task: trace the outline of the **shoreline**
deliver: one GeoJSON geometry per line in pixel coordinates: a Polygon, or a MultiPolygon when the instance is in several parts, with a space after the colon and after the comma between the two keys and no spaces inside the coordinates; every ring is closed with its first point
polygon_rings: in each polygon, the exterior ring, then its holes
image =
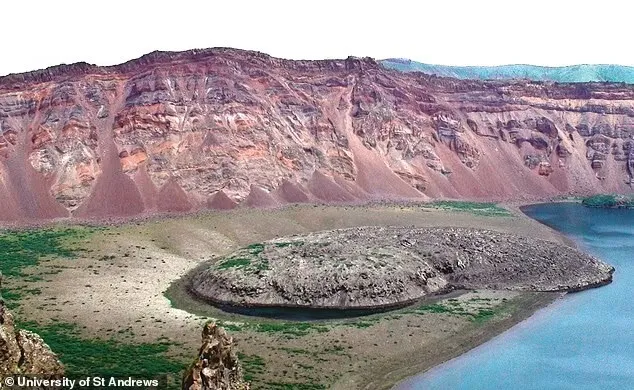
{"type": "MultiPolygon", "coordinates": [[[[611,281],[576,291],[560,292],[543,292],[545,299],[539,299],[527,306],[521,307],[509,318],[497,322],[491,327],[483,330],[475,329],[463,335],[457,350],[449,350],[430,357],[423,356],[423,361],[412,365],[411,362],[416,360],[420,356],[411,356],[407,359],[408,365],[380,374],[376,374],[377,379],[357,388],[365,390],[383,389],[388,390],[407,390],[404,386],[407,382],[467,353],[473,349],[477,348],[511,330],[519,324],[527,322],[538,312],[545,309],[556,302],[567,294],[574,293],[588,289],[599,288],[610,283],[611,281]]],[[[528,216],[522,209],[529,206],[554,203],[582,203],[577,199],[551,199],[553,200],[500,202],[499,205],[509,210],[514,217],[526,219],[538,224],[555,235],[565,244],[575,248],[579,248],[578,243],[564,234],[541,222],[528,216]]],[[[350,383],[337,383],[330,389],[337,390],[346,390],[350,383]]],[[[420,350],[424,355],[427,350],[420,350]]]]}
{"type": "Polygon", "coordinates": [[[87,218],[76,218],[72,216],[50,219],[30,220],[0,221],[0,230],[26,230],[59,226],[117,227],[185,218],[202,218],[212,215],[230,215],[255,212],[274,212],[292,209],[323,207],[358,208],[366,207],[370,208],[377,207],[423,207],[431,205],[435,202],[464,202],[487,203],[501,206],[511,211],[518,210],[525,206],[550,203],[573,202],[577,203],[582,201],[575,198],[566,198],[557,197],[553,198],[540,198],[521,200],[489,199],[467,199],[437,198],[426,200],[407,199],[399,200],[373,200],[350,202],[337,202],[329,203],[323,202],[289,203],[273,207],[262,208],[242,206],[226,210],[202,208],[186,212],[173,213],[167,212],[146,212],[137,215],[87,218]]]}
{"type": "MultiPolygon", "coordinates": [[[[45,280],[26,280],[9,283],[9,288],[19,282],[27,290],[38,289],[38,294],[25,294],[21,301],[21,316],[26,320],[47,322],[52,316],[61,322],[78,325],[86,338],[111,334],[127,342],[154,342],[167,339],[177,341],[186,349],[199,348],[199,332],[201,324],[214,315],[172,305],[164,293],[179,279],[214,256],[221,256],[250,243],[301,233],[359,226],[476,227],[527,235],[556,242],[563,242],[561,234],[514,210],[507,216],[480,215],[472,212],[419,207],[424,204],[382,204],[372,206],[320,205],[301,205],[272,210],[246,209],[149,220],[113,226],[94,232],[81,247],[87,249],[71,262],[55,258],[29,270],[29,274],[41,274],[45,280]],[[130,302],[128,310],[121,311],[118,302],[130,302]],[[56,306],[49,300],[53,297],[64,305],[56,306]],[[48,311],[38,310],[39,305],[47,305],[48,311]],[[154,319],[159,312],[161,322],[154,319]]],[[[247,356],[247,371],[254,375],[254,384],[265,389],[267,383],[303,383],[349,390],[357,386],[341,386],[340,380],[373,383],[385,377],[384,388],[457,356],[503,332],[560,296],[556,293],[549,298],[535,293],[480,291],[437,302],[447,308],[459,300],[461,307],[474,314],[483,309],[496,310],[496,314],[482,321],[461,314],[428,312],[401,315],[397,313],[365,317],[330,325],[321,323],[294,324],[272,319],[258,320],[262,325],[235,314],[221,317],[229,332],[237,341],[240,352],[247,356]],[[439,346],[433,343],[441,343],[446,352],[420,362],[420,350],[438,352],[439,346]],[[381,361],[404,351],[411,351],[392,366],[381,361]],[[509,314],[498,315],[507,300],[514,305],[509,314]],[[261,361],[267,366],[264,372],[252,363],[261,361]],[[412,367],[404,370],[403,363],[412,367]]]]}
{"type": "MultiPolygon", "coordinates": [[[[562,299],[569,294],[575,295],[580,292],[604,286],[613,282],[611,281],[586,288],[573,290],[568,292],[552,302],[536,310],[525,318],[506,330],[476,346],[438,364],[425,369],[394,384],[391,390],[412,390],[423,386],[438,377],[461,378],[460,373],[471,376],[476,380],[481,377],[474,374],[465,372],[468,362],[479,361],[480,356],[489,356],[489,358],[484,357],[484,359],[490,359],[491,354],[501,350],[500,346],[504,344],[506,339],[512,339],[517,332],[521,332],[531,328],[535,323],[559,309],[558,307],[550,308],[559,301],[563,305],[562,299]],[[472,355],[468,354],[473,349],[479,349],[472,355]],[[492,342],[500,338],[500,342],[492,342]]],[[[575,239],[563,233],[536,219],[533,220],[554,231],[566,239],[574,247],[585,247],[581,239],[575,239]]],[[[570,203],[581,204],[582,201],[568,200],[553,202],[541,202],[537,204],[562,203],[570,203]]],[[[517,210],[523,213],[523,208],[534,204],[517,206],[517,210]]],[[[602,207],[606,209],[614,209],[609,207],[602,207]]]]}
{"type": "Polygon", "coordinates": [[[476,335],[471,345],[465,345],[463,349],[456,354],[439,357],[438,362],[421,371],[416,374],[403,379],[395,383],[389,387],[385,387],[385,389],[399,390],[408,390],[407,383],[417,377],[424,375],[448,362],[458,358],[472,350],[478,348],[499,337],[500,337],[508,332],[512,332],[516,326],[530,322],[533,317],[539,312],[546,309],[565,297],[567,293],[551,293],[555,295],[551,297],[543,297],[544,299],[537,300],[531,305],[520,308],[517,313],[510,318],[500,321],[480,335],[476,335]]]}
{"type": "MultiPolygon", "coordinates": [[[[410,365],[388,372],[379,380],[371,382],[359,389],[368,390],[378,389],[393,390],[409,390],[407,383],[417,377],[422,376],[450,361],[459,358],[473,349],[478,348],[510,331],[518,325],[530,321],[538,312],[547,308],[568,294],[572,294],[589,289],[599,288],[611,283],[611,280],[607,282],[581,289],[566,292],[540,293],[554,296],[541,300],[537,300],[528,306],[520,307],[511,317],[498,322],[492,327],[485,330],[481,333],[475,332],[471,335],[468,333],[463,336],[465,343],[459,343],[459,349],[451,351],[443,351],[434,358],[424,359],[423,362],[410,365]]],[[[558,199],[533,202],[516,201],[499,203],[499,205],[507,209],[516,217],[525,218],[537,223],[552,232],[568,245],[575,248],[579,248],[578,242],[549,226],[527,215],[522,209],[529,206],[554,203],[582,203],[577,199],[558,199]]],[[[346,388],[336,386],[332,389],[343,390],[346,388]]]]}
{"type": "Polygon", "coordinates": [[[335,383],[330,389],[335,390],[343,390],[353,388],[367,390],[404,390],[408,387],[400,388],[408,381],[431,370],[472,350],[509,331],[519,324],[529,320],[537,312],[548,307],[566,295],[566,293],[527,293],[522,295],[521,302],[517,303],[516,310],[508,317],[500,319],[482,326],[474,326],[456,337],[454,345],[448,345],[442,341],[436,343],[435,348],[427,348],[405,354],[401,360],[387,362],[382,366],[373,367],[371,378],[360,375],[347,381],[335,383]],[[403,362],[408,362],[403,366],[403,362]]]}

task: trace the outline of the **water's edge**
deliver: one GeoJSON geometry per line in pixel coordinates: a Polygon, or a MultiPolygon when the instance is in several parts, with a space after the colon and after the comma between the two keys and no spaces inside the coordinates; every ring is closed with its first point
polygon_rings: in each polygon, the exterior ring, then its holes
{"type": "Polygon", "coordinates": [[[530,322],[540,312],[556,305],[566,294],[562,292],[544,292],[542,293],[532,293],[541,297],[517,310],[512,316],[480,329],[473,329],[471,334],[462,335],[463,339],[456,347],[444,353],[436,353],[434,361],[427,361],[421,364],[412,364],[391,372],[375,382],[364,384],[363,389],[387,389],[400,390],[411,389],[410,382],[415,381],[421,376],[442,368],[446,364],[480,348],[484,347],[497,338],[514,331],[517,327],[530,322]]]}
{"type": "MultiPolygon", "coordinates": [[[[392,390],[411,390],[418,389],[414,386],[419,378],[437,373],[447,369],[445,366],[453,363],[457,360],[462,358],[465,354],[470,353],[477,352],[484,349],[490,348],[490,345],[506,337],[513,337],[514,333],[526,328],[530,328],[533,322],[539,322],[541,318],[552,311],[556,311],[558,306],[568,293],[557,293],[557,296],[552,296],[550,300],[544,300],[542,305],[526,308],[523,312],[521,317],[512,318],[515,321],[509,321],[508,326],[495,332],[490,332],[487,337],[482,339],[479,343],[475,343],[462,350],[457,353],[438,361],[438,363],[423,370],[418,370],[415,375],[411,375],[401,380],[391,387],[392,390]]],[[[542,293],[546,295],[552,293],[542,293]]]]}
{"type": "Polygon", "coordinates": [[[394,389],[403,390],[466,389],[471,390],[508,388],[519,389],[564,389],[629,388],[634,381],[634,335],[629,331],[634,314],[631,304],[631,286],[634,282],[634,265],[630,260],[634,251],[634,211],[624,209],[589,209],[579,204],[559,203],[521,207],[522,212],[575,242],[575,246],[600,258],[616,267],[613,283],[605,287],[567,295],[553,304],[537,311],[527,320],[466,353],[399,383],[394,389]]]}

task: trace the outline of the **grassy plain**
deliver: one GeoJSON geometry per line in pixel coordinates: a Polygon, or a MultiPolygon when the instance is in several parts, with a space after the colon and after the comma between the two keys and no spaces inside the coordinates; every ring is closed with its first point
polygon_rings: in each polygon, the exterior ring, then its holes
{"type": "MultiPolygon", "coordinates": [[[[225,313],[194,300],[171,284],[201,264],[221,257],[241,247],[257,252],[259,242],[289,235],[329,229],[371,225],[480,227],[561,241],[559,234],[528,218],[495,205],[438,202],[424,205],[323,206],[305,205],[276,210],[240,210],[98,227],[60,226],[36,230],[0,232],[0,268],[5,276],[3,294],[23,326],[40,334],[60,356],[72,376],[88,375],[152,377],[169,377],[170,388],[178,387],[182,370],[190,363],[199,346],[201,326],[210,318],[221,322],[236,339],[247,376],[256,389],[388,388],[406,376],[425,370],[481,343],[511,326],[554,299],[553,295],[492,291],[468,292],[407,308],[358,318],[323,321],[280,321],[225,313]]],[[[230,263],[221,263],[216,266],[246,266],[239,258],[230,263]]]]}

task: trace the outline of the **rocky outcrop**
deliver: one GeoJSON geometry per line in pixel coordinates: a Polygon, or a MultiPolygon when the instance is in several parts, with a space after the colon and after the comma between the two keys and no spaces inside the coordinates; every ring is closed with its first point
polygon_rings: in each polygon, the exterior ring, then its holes
{"type": "Polygon", "coordinates": [[[281,60],[261,53],[229,49],[208,49],[175,53],[159,51],[118,66],[106,67],[76,64],[0,78],[0,221],[67,217],[104,218],[158,212],[185,212],[208,208],[214,194],[224,193],[221,209],[235,203],[257,207],[270,207],[296,202],[351,202],[381,199],[425,199],[432,197],[483,199],[537,199],[562,194],[629,193],[634,164],[634,85],[599,83],[569,85],[549,82],[461,80],[388,70],[369,58],[315,61],[281,60]]]}
{"type": "Polygon", "coordinates": [[[505,289],[525,291],[576,291],[609,283],[612,279],[613,267],[566,245],[493,231],[463,228],[362,227],[322,232],[277,239],[259,244],[253,244],[217,261],[207,269],[192,277],[190,289],[196,296],[216,304],[243,306],[275,306],[317,308],[380,308],[400,306],[429,295],[453,289],[505,289]]]}
{"type": "Polygon", "coordinates": [[[207,323],[204,327],[202,334],[202,340],[203,344],[200,349],[198,356],[192,365],[187,371],[183,380],[183,390],[250,390],[250,385],[244,379],[241,365],[234,350],[234,341],[225,331],[223,327],[219,327],[214,323],[207,323]]]}
{"type": "MultiPolygon", "coordinates": [[[[37,334],[24,330],[16,329],[13,316],[7,309],[4,302],[0,296],[0,383],[3,383],[4,378],[16,375],[33,375],[43,379],[47,378],[52,379],[60,379],[64,374],[64,368],[57,357],[37,334]]],[[[0,286],[2,277],[0,273],[0,286]]]]}

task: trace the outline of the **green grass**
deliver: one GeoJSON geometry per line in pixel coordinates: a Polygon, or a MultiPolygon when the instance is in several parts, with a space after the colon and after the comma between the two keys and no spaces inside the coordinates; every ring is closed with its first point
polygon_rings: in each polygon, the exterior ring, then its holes
{"type": "Polygon", "coordinates": [[[493,318],[496,314],[497,313],[493,310],[487,309],[481,309],[470,319],[474,322],[481,323],[486,322],[493,318]]]}
{"type": "Polygon", "coordinates": [[[582,200],[582,204],[587,207],[598,208],[634,208],[634,196],[628,196],[612,194],[602,194],[600,195],[596,195],[585,198],[582,200]]]}
{"type": "Polygon", "coordinates": [[[247,382],[252,382],[260,375],[265,374],[265,363],[262,357],[255,355],[248,355],[238,352],[238,358],[243,368],[244,372],[244,377],[247,382]]]}
{"type": "Polygon", "coordinates": [[[328,388],[324,385],[316,383],[300,383],[278,382],[267,382],[265,388],[272,390],[324,390],[328,388]]]}
{"type": "Polygon", "coordinates": [[[228,258],[217,265],[217,269],[221,269],[240,268],[248,266],[251,264],[251,260],[250,260],[246,258],[228,258]]]}
{"type": "Polygon", "coordinates": [[[453,313],[457,310],[456,309],[445,305],[439,304],[435,303],[437,304],[433,304],[425,305],[413,310],[413,312],[417,314],[430,313],[453,313]]]}
{"type": "Polygon", "coordinates": [[[264,251],[265,245],[260,243],[256,243],[240,249],[231,256],[224,259],[217,263],[216,267],[221,270],[234,269],[241,269],[249,273],[257,273],[263,271],[270,270],[268,260],[261,258],[260,254],[264,251]]]}
{"type": "Polygon", "coordinates": [[[256,243],[254,244],[249,245],[245,248],[250,251],[249,252],[250,254],[255,256],[259,256],[259,254],[263,252],[265,247],[264,244],[258,243],[256,243]]]}
{"type": "Polygon", "coordinates": [[[279,248],[281,248],[291,246],[300,246],[304,245],[304,242],[300,241],[296,241],[294,242],[281,242],[275,243],[275,246],[279,248]]]}
{"type": "MultiPolygon", "coordinates": [[[[44,280],[40,275],[24,275],[24,268],[37,266],[44,257],[73,258],[82,249],[77,247],[81,240],[85,239],[98,228],[78,227],[68,228],[54,228],[33,230],[7,231],[0,232],[0,272],[8,279],[20,279],[26,282],[34,282],[44,280]]],[[[0,294],[5,300],[9,309],[15,309],[19,304],[19,300],[26,294],[38,295],[40,291],[36,289],[22,289],[18,287],[10,291],[2,289],[0,294]]],[[[62,272],[58,268],[50,273],[62,272]]]]}
{"type": "Polygon", "coordinates": [[[166,354],[172,344],[163,341],[155,343],[132,344],[120,342],[112,339],[89,339],[81,337],[76,325],[64,323],[53,323],[49,325],[42,325],[32,322],[18,324],[22,328],[39,334],[58,356],[66,368],[66,375],[75,378],[94,376],[126,378],[132,376],[136,378],[153,379],[170,376],[179,382],[185,364],[181,361],[171,359],[166,354]]]}
{"type": "Polygon", "coordinates": [[[15,310],[19,305],[18,301],[19,302],[22,297],[22,293],[18,292],[14,290],[8,290],[3,288],[0,292],[0,296],[4,300],[6,305],[9,310],[15,310]]]}
{"type": "Polygon", "coordinates": [[[436,303],[422,306],[418,308],[408,311],[411,313],[422,315],[429,313],[455,315],[468,317],[470,321],[477,323],[483,323],[492,319],[499,312],[488,308],[477,308],[478,311],[466,310],[459,301],[448,301],[447,304],[436,303]]]}
{"type": "Polygon", "coordinates": [[[20,231],[7,231],[0,233],[0,270],[4,276],[11,277],[24,276],[22,272],[24,268],[37,265],[42,257],[49,256],[54,256],[68,258],[75,256],[80,249],[74,249],[69,247],[72,239],[84,239],[95,229],[91,228],[85,228],[77,227],[75,228],[30,230],[20,231]]]}
{"type": "Polygon", "coordinates": [[[384,313],[374,316],[370,316],[366,317],[353,321],[347,321],[343,323],[344,325],[357,328],[358,329],[363,329],[368,328],[378,323],[382,320],[386,318],[384,313]]]}
{"type": "Polygon", "coordinates": [[[376,322],[372,321],[360,321],[356,322],[350,323],[350,325],[359,329],[369,328],[370,327],[374,325],[375,325],[376,322]]]}
{"type": "Polygon", "coordinates": [[[474,214],[486,216],[511,216],[512,214],[506,209],[494,203],[459,201],[435,201],[428,204],[430,207],[443,210],[467,212],[474,214]]]}
{"type": "Polygon", "coordinates": [[[320,332],[321,333],[329,331],[329,327],[325,326],[306,322],[286,322],[282,323],[274,322],[266,323],[268,322],[263,322],[259,323],[248,324],[248,327],[255,331],[265,333],[276,333],[293,337],[300,337],[305,336],[314,331],[320,332]]]}

